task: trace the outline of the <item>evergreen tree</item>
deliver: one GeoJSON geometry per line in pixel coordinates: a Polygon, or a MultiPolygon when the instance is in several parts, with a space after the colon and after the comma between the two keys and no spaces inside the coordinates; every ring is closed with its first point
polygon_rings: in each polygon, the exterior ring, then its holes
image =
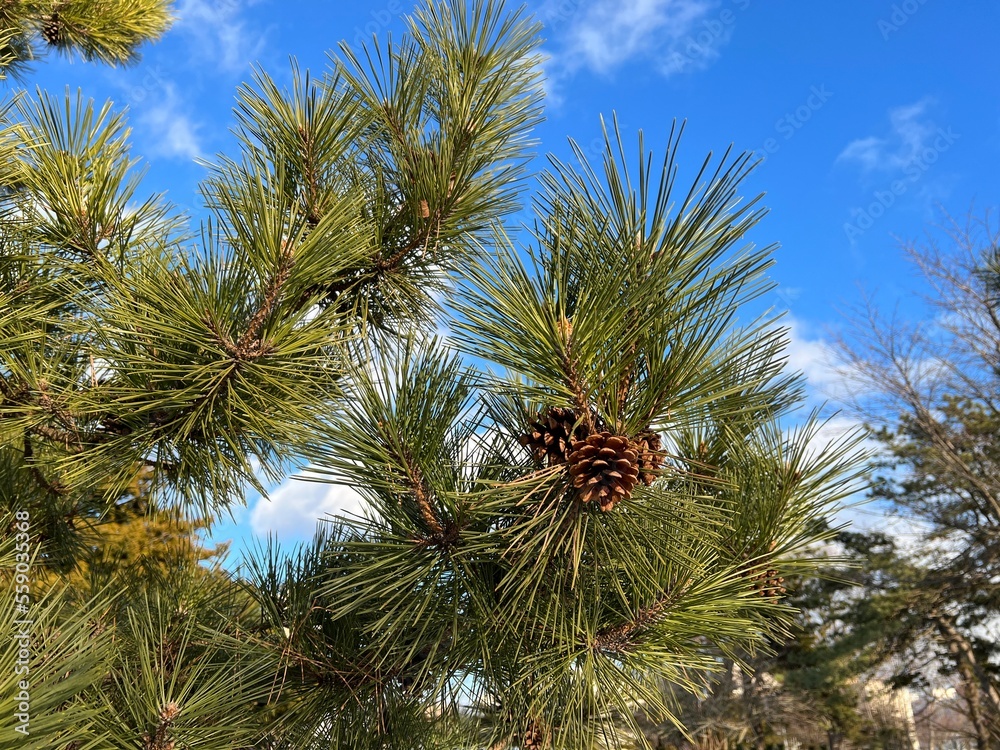
{"type": "Polygon", "coordinates": [[[613,125],[600,166],[558,162],[539,176],[534,228],[519,240],[505,219],[517,211],[541,97],[537,24],[485,0],[465,6],[430,2],[416,12],[403,39],[358,52],[343,48],[330,73],[318,79],[294,69],[289,91],[261,73],[238,93],[238,156],[218,158],[202,189],[211,218],[195,233],[160,199],[143,200],[122,116],[82,100],[22,99],[2,130],[4,203],[0,265],[0,438],[11,511],[99,497],[108,512],[140,474],[156,503],[208,513],[241,501],[244,490],[305,461],[325,479],[353,485],[368,501],[368,516],[331,525],[309,546],[288,555],[270,547],[251,557],[242,579],[201,578],[192,564],[146,587],[101,593],[89,609],[105,678],[59,703],[65,734],[51,734],[51,747],[166,748],[615,748],[642,741],[634,713],[670,717],[661,682],[696,688],[704,673],[763,646],[789,621],[782,580],[819,564],[800,552],[831,533],[825,520],[860,471],[849,441],[815,452],[816,419],[790,431],[779,423],[800,402],[801,380],[783,372],[786,332],[769,319],[738,316],[769,287],[770,250],[746,244],[763,211],[738,193],[752,156],[727,153],[701,162],[689,189],[677,190],[680,132],[672,132],[658,172],[641,142],[631,162],[613,125]],[[443,311],[451,327],[446,340],[430,335],[443,311]],[[97,711],[91,726],[66,717],[90,707],[97,711]]]}
{"type": "Polygon", "coordinates": [[[71,55],[76,54],[85,59],[114,65],[132,63],[138,56],[137,50],[144,42],[157,40],[172,23],[169,0],[4,0],[0,5],[0,79],[21,76],[32,61],[43,57],[50,51],[71,55]]]}
{"type": "Polygon", "coordinates": [[[885,592],[862,604],[866,610],[879,609],[878,618],[893,623],[884,633],[908,648],[931,642],[944,669],[958,674],[979,748],[1000,747],[1000,677],[995,666],[999,646],[983,634],[1000,610],[996,581],[1000,570],[1000,301],[996,295],[998,235],[987,217],[961,225],[953,221],[945,227],[944,248],[933,233],[926,242],[907,245],[906,250],[932,292],[928,297],[935,319],[909,325],[883,319],[872,305],[858,314],[854,335],[842,342],[845,360],[860,386],[853,407],[877,429],[875,434],[884,448],[884,461],[871,495],[911,522],[917,541],[910,552],[891,546],[869,562],[870,575],[885,592]]]}
{"type": "MultiPolygon", "coordinates": [[[[679,707],[679,716],[688,732],[666,724],[648,727],[645,733],[655,748],[690,748],[708,750],[720,748],[794,746],[832,750],[840,747],[909,748],[907,730],[900,717],[870,712],[868,696],[889,674],[888,663],[908,654],[906,595],[892,597],[887,579],[878,579],[874,571],[883,570],[894,546],[886,538],[841,531],[829,548],[841,550],[839,555],[828,559],[818,576],[794,576],[787,581],[787,603],[797,611],[787,632],[778,633],[766,649],[743,655],[741,661],[727,659],[717,674],[709,675],[701,689],[687,696],[673,684],[664,686],[679,707]]],[[[893,690],[906,680],[901,677],[887,687],[893,690]]]]}
{"type": "MultiPolygon", "coordinates": [[[[75,544],[70,552],[57,559],[36,560],[36,584],[39,594],[54,586],[64,586],[79,596],[92,596],[102,587],[115,580],[120,583],[148,582],[150,578],[169,576],[180,568],[201,564],[209,571],[224,558],[228,548],[227,544],[211,546],[202,538],[211,530],[211,518],[193,517],[176,507],[159,508],[150,503],[141,477],[137,477],[133,487],[107,511],[90,517],[65,519],[74,526],[68,531],[75,536],[75,544]]],[[[41,534],[36,524],[36,541],[42,541],[41,534]]]]}

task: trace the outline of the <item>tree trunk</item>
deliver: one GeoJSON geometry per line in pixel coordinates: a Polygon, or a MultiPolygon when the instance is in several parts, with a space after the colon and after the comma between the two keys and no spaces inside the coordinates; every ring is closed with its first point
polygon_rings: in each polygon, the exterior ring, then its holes
{"type": "Polygon", "coordinates": [[[759,750],[765,750],[766,744],[766,733],[762,713],[760,709],[756,675],[752,675],[745,670],[740,670],[743,702],[746,708],[746,717],[754,738],[755,747],[759,750]]]}
{"type": "Polygon", "coordinates": [[[1000,737],[990,729],[991,720],[987,717],[1000,715],[1000,695],[988,676],[978,663],[969,641],[956,627],[953,621],[949,616],[932,612],[931,618],[950,654],[956,661],[959,673],[962,679],[969,716],[975,731],[978,750],[993,750],[1000,747],[1000,737]]]}

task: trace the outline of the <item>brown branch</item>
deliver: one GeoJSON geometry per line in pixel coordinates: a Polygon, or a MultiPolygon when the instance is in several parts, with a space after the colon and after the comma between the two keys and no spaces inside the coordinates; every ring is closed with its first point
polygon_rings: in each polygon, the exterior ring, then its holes
{"type": "Polygon", "coordinates": [[[432,490],[427,486],[422,472],[407,453],[403,458],[408,480],[411,486],[411,491],[422,519],[430,532],[430,537],[414,540],[419,547],[430,547],[435,546],[447,549],[455,545],[459,539],[461,528],[458,524],[449,519],[443,519],[434,507],[432,501],[432,490]]]}
{"type": "Polygon", "coordinates": [[[565,318],[560,318],[556,325],[563,345],[562,358],[562,368],[574,397],[574,406],[578,418],[582,418],[585,429],[588,435],[594,432],[594,425],[589,402],[586,395],[583,381],[578,372],[577,362],[573,355],[573,345],[572,336],[573,330],[572,323],[565,318]]]}
{"type": "Polygon", "coordinates": [[[423,519],[435,537],[441,537],[444,533],[444,529],[436,512],[433,508],[427,495],[427,490],[423,483],[421,477],[414,477],[414,496],[423,519]]]}
{"type": "Polygon", "coordinates": [[[683,586],[667,593],[648,607],[640,609],[633,619],[621,624],[600,630],[591,641],[590,646],[593,650],[619,654],[628,652],[634,644],[632,639],[634,635],[651,625],[656,623],[665,612],[686,590],[688,586],[683,586]]]}
{"type": "Polygon", "coordinates": [[[64,445],[66,449],[79,454],[84,448],[75,418],[67,411],[57,405],[47,393],[47,383],[40,381],[38,387],[38,396],[33,400],[31,391],[26,385],[16,391],[0,377],[0,391],[6,400],[16,406],[25,407],[38,406],[62,425],[62,428],[46,424],[34,424],[25,428],[25,440],[30,433],[46,440],[64,445]]]}
{"type": "Polygon", "coordinates": [[[286,246],[279,262],[278,268],[268,285],[264,295],[263,302],[254,314],[244,334],[236,344],[236,358],[243,360],[251,359],[266,353],[266,348],[260,340],[260,334],[264,323],[271,314],[280,299],[293,265],[293,258],[291,248],[286,246]]]}
{"type": "Polygon", "coordinates": [[[38,483],[46,492],[54,497],[62,497],[68,494],[69,490],[59,482],[50,482],[40,469],[33,463],[34,451],[27,431],[23,437],[23,453],[26,463],[30,467],[29,471],[38,483]]]}
{"type": "Polygon", "coordinates": [[[206,310],[204,318],[205,324],[214,335],[218,344],[223,348],[232,360],[233,365],[209,391],[200,397],[185,412],[190,413],[198,409],[208,401],[226,390],[244,362],[251,361],[270,352],[271,346],[260,338],[264,323],[273,312],[280,299],[294,262],[291,247],[286,247],[279,262],[278,269],[267,285],[262,302],[252,317],[243,335],[235,343],[219,326],[206,310]]]}
{"type": "Polygon", "coordinates": [[[236,358],[238,349],[237,351],[236,345],[225,331],[223,331],[218,323],[206,308],[202,320],[214,336],[216,341],[231,357],[236,358]]]}
{"type": "Polygon", "coordinates": [[[27,431],[38,436],[54,442],[63,444],[67,449],[77,453],[84,449],[78,435],[43,424],[28,426],[27,431]]]}
{"type": "Polygon", "coordinates": [[[179,708],[175,702],[171,701],[160,710],[159,721],[153,735],[145,734],[144,738],[145,750],[173,750],[175,743],[170,737],[170,729],[180,712],[179,708]]]}
{"type": "Polygon", "coordinates": [[[251,318],[246,330],[238,341],[234,342],[228,334],[223,330],[207,309],[203,316],[203,321],[215,337],[216,341],[232,359],[240,362],[252,360],[269,352],[269,346],[260,340],[261,329],[280,299],[293,265],[292,252],[287,248],[283,253],[276,273],[270,280],[264,293],[262,302],[251,318]]]}
{"type": "MultiPolygon", "coordinates": [[[[47,412],[56,418],[65,428],[75,434],[79,433],[78,432],[76,421],[70,413],[56,404],[48,394],[48,384],[42,379],[38,384],[39,395],[36,402],[47,412]]],[[[78,436],[75,442],[79,442],[78,436]]]]}
{"type": "Polygon", "coordinates": [[[421,470],[407,457],[405,461],[408,478],[411,484],[412,492],[419,511],[424,522],[434,537],[443,537],[445,530],[439,518],[430,501],[430,489],[426,486],[421,470]]]}
{"type": "Polygon", "coordinates": [[[373,261],[374,270],[378,275],[395,270],[410,253],[419,248],[426,245],[435,231],[439,231],[445,217],[436,209],[433,220],[429,221],[423,231],[418,233],[405,245],[387,259],[378,258],[373,261]]]}
{"type": "Polygon", "coordinates": [[[310,227],[315,228],[319,223],[321,218],[316,210],[316,205],[319,187],[316,169],[314,148],[315,144],[313,134],[300,125],[297,130],[303,151],[303,178],[306,190],[305,202],[306,214],[306,220],[310,227]]]}

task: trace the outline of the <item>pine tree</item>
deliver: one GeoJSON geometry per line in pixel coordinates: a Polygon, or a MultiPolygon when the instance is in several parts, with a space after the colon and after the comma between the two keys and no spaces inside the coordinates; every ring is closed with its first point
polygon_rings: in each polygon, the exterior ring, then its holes
{"type": "MultiPolygon", "coordinates": [[[[941,663],[960,676],[977,746],[990,749],[1000,743],[1000,677],[994,665],[999,651],[996,641],[981,635],[1000,610],[996,581],[1000,570],[1000,299],[997,295],[999,235],[988,214],[962,223],[951,219],[937,232],[929,232],[926,242],[905,244],[904,250],[933,293],[927,298],[935,318],[905,324],[883,317],[871,302],[853,317],[854,329],[841,345],[847,372],[853,373],[859,387],[851,406],[875,428],[874,434],[885,450],[871,496],[914,523],[915,553],[897,549],[873,559],[872,579],[892,582],[889,593],[874,600],[897,626],[885,632],[907,648],[931,643],[941,663]]],[[[933,670],[923,669],[925,679],[933,679],[933,670]]]]}
{"type": "MultiPolygon", "coordinates": [[[[100,498],[107,510],[140,473],[156,503],[206,514],[242,501],[244,491],[308,461],[314,476],[352,485],[368,500],[369,516],[330,524],[312,544],[289,554],[270,547],[251,557],[240,576],[203,579],[192,565],[147,587],[100,593],[90,609],[105,678],[60,704],[69,712],[97,707],[91,727],[67,718],[55,747],[172,748],[591,748],[642,742],[635,714],[670,717],[661,682],[695,688],[704,672],[761,646],[789,620],[782,579],[818,564],[800,552],[829,534],[826,518],[860,471],[849,441],[815,452],[816,418],[791,431],[780,423],[801,400],[801,380],[783,372],[786,332],[770,319],[737,317],[767,290],[771,252],[745,243],[764,212],[738,194],[753,159],[727,153],[702,162],[689,189],[678,191],[680,127],[673,130],[658,174],[641,140],[633,162],[612,123],[601,165],[559,163],[538,176],[534,228],[517,235],[509,219],[519,208],[542,98],[537,23],[490,0],[465,5],[428,3],[416,12],[401,40],[341,54],[321,79],[295,69],[287,91],[262,72],[240,89],[236,114],[240,154],[217,159],[202,188],[211,217],[195,232],[162,200],[142,198],[122,116],[82,100],[22,99],[2,130],[4,203],[0,264],[0,432],[4,476],[45,508],[72,498],[100,498]],[[432,335],[441,321],[450,323],[446,339],[432,335]]],[[[5,503],[17,513],[20,491],[5,503]]]]}
{"type": "Polygon", "coordinates": [[[86,60],[116,65],[134,62],[138,56],[137,50],[144,42],[157,40],[172,23],[169,0],[30,0],[4,0],[0,5],[0,79],[23,76],[32,61],[44,57],[49,51],[80,56],[86,60]]]}
{"type": "MultiPolygon", "coordinates": [[[[150,504],[141,476],[132,488],[109,509],[99,505],[104,512],[88,517],[64,519],[73,528],[64,530],[76,536],[72,550],[60,558],[36,561],[36,589],[40,594],[52,586],[65,586],[77,596],[92,596],[111,581],[128,582],[148,582],[150,578],[169,576],[179,568],[202,565],[209,571],[226,557],[228,544],[210,545],[202,537],[211,530],[212,519],[185,514],[177,507],[160,508],[150,504]]],[[[36,540],[42,541],[41,534],[36,527],[36,540]]]]}

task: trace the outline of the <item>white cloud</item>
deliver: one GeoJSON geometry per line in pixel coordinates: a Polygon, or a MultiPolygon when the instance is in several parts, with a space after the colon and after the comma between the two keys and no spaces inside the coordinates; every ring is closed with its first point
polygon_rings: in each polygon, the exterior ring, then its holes
{"type": "Polygon", "coordinates": [[[197,159],[205,156],[197,133],[201,126],[189,118],[183,111],[183,106],[173,84],[164,84],[161,100],[158,104],[142,111],[138,118],[148,133],[148,145],[145,152],[150,156],[164,156],[174,158],[197,159]]]}
{"type": "MultiPolygon", "coordinates": [[[[806,455],[813,458],[858,436],[863,423],[849,414],[836,412],[837,400],[843,398],[856,387],[850,378],[850,370],[839,362],[834,345],[805,322],[787,316],[783,321],[789,328],[789,343],[786,349],[789,370],[801,372],[806,378],[806,407],[812,408],[824,407],[823,412],[829,415],[812,435],[806,449],[806,455]]],[[[835,523],[848,523],[855,530],[864,531],[881,528],[891,535],[905,530],[887,525],[884,509],[869,504],[865,491],[860,491],[844,499],[835,516],[835,523]]],[[[881,446],[870,437],[864,437],[855,447],[856,451],[874,454],[881,446]]]]}
{"type": "Polygon", "coordinates": [[[240,18],[240,12],[245,5],[252,5],[253,1],[223,0],[214,3],[209,0],[181,0],[177,10],[178,23],[176,27],[190,36],[192,58],[209,60],[226,72],[241,72],[258,57],[264,46],[264,36],[258,31],[248,29],[245,21],[240,18]]]}
{"type": "Polygon", "coordinates": [[[927,116],[932,101],[926,98],[915,103],[894,108],[889,111],[890,131],[886,137],[869,136],[855,140],[848,144],[838,156],[837,160],[858,163],[864,172],[899,170],[914,162],[930,145],[938,130],[927,116]]]}
{"type": "Polygon", "coordinates": [[[367,505],[358,493],[348,486],[301,480],[292,478],[286,481],[270,494],[270,498],[260,498],[250,512],[249,519],[252,531],[257,535],[273,534],[279,541],[297,541],[311,538],[320,519],[333,515],[362,515],[367,505]]]}
{"type": "Polygon", "coordinates": [[[597,0],[584,8],[579,8],[570,16],[541,9],[540,16],[550,28],[556,40],[550,70],[563,75],[584,68],[604,74],[633,59],[648,59],[664,75],[670,75],[706,66],[719,56],[719,49],[730,38],[734,16],[731,10],[724,20],[708,17],[717,4],[712,0],[597,0]]]}
{"type": "MultiPolygon", "coordinates": [[[[858,437],[861,424],[852,418],[838,414],[823,421],[812,434],[807,446],[806,455],[814,458],[831,449],[849,442],[858,437]]],[[[858,445],[858,449],[866,449],[871,450],[877,447],[870,439],[866,438],[858,445]]]]}
{"type": "Polygon", "coordinates": [[[808,383],[811,397],[818,400],[843,396],[848,383],[847,378],[848,373],[838,361],[835,349],[829,341],[821,336],[815,335],[806,323],[792,317],[786,317],[783,322],[789,327],[789,343],[786,349],[789,369],[803,373],[808,383]]]}

